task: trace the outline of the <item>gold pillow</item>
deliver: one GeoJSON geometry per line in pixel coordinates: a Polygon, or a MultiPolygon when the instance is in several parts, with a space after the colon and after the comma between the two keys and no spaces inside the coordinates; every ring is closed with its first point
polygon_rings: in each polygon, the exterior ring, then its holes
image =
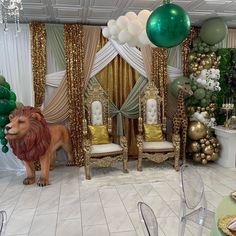
{"type": "Polygon", "coordinates": [[[160,124],[144,124],[144,129],[145,141],[150,142],[154,142],[163,141],[163,136],[162,129],[160,124]]]}
{"type": "Polygon", "coordinates": [[[89,128],[92,140],[92,144],[94,145],[95,144],[108,144],[109,142],[109,137],[107,127],[106,125],[98,125],[92,126],[90,125],[88,126],[89,128]]]}

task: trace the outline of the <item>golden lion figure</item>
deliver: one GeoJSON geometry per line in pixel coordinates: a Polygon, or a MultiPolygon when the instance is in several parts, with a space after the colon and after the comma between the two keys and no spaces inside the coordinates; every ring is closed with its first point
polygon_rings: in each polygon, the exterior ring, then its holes
{"type": "Polygon", "coordinates": [[[14,154],[21,160],[24,162],[26,169],[27,173],[27,177],[24,179],[23,184],[27,185],[35,183],[35,172],[34,161],[39,160],[41,167],[41,175],[37,183],[40,186],[45,186],[49,184],[49,173],[50,165],[54,164],[56,151],[59,147],[63,147],[67,153],[68,157],[68,163],[72,164],[74,162],[72,152],[71,144],[68,130],[64,126],[57,124],[47,124],[42,114],[39,109],[32,107],[26,106],[18,109],[13,112],[9,117],[10,123],[6,125],[5,130],[6,136],[12,149],[14,154]]]}

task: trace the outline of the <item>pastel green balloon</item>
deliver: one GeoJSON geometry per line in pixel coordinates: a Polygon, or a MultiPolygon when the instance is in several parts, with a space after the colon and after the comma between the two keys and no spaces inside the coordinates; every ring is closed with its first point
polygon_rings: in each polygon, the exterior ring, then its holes
{"type": "Polygon", "coordinates": [[[206,43],[210,45],[214,45],[220,42],[224,39],[227,32],[227,26],[222,18],[213,18],[204,22],[201,28],[200,33],[200,38],[206,43]]]}
{"type": "Polygon", "coordinates": [[[173,96],[177,97],[178,96],[179,86],[181,86],[187,82],[189,82],[189,79],[185,77],[181,76],[179,77],[178,77],[172,82],[171,82],[170,86],[170,90],[173,96]]]}
{"type": "Polygon", "coordinates": [[[202,88],[200,88],[195,91],[194,92],[194,97],[199,100],[203,99],[205,97],[206,93],[204,89],[202,88]]]}
{"type": "Polygon", "coordinates": [[[170,48],[180,44],[186,38],[189,33],[190,29],[190,20],[188,14],[179,6],[171,3],[167,3],[154,10],[148,19],[146,26],[146,30],[149,40],[155,45],[159,47],[166,48],[170,48]]]}

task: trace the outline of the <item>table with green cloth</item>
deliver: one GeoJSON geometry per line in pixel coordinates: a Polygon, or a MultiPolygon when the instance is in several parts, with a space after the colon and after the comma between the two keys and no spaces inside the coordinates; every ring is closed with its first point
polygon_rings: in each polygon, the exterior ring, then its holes
{"type": "Polygon", "coordinates": [[[223,198],[223,199],[220,203],[216,210],[214,224],[211,232],[211,236],[221,236],[225,235],[217,226],[217,225],[219,218],[229,215],[236,215],[236,200],[234,200],[229,196],[227,196],[223,198]]]}

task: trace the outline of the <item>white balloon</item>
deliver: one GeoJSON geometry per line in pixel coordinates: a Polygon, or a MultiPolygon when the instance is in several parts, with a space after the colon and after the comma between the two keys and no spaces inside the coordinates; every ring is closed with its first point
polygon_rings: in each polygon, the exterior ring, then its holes
{"type": "Polygon", "coordinates": [[[129,18],[126,16],[121,16],[117,19],[116,23],[117,25],[120,29],[124,29],[127,28],[128,22],[129,22],[129,18]]]}
{"type": "Polygon", "coordinates": [[[116,22],[114,19],[112,19],[108,21],[107,26],[110,28],[117,23],[116,22]]]}
{"type": "Polygon", "coordinates": [[[151,11],[147,10],[143,10],[139,12],[138,15],[138,19],[144,23],[146,24],[147,20],[151,14],[151,11]]]}
{"type": "Polygon", "coordinates": [[[131,34],[126,30],[128,29],[125,29],[123,30],[119,33],[118,38],[121,43],[125,43],[130,41],[132,37],[131,34]]]}
{"type": "Polygon", "coordinates": [[[103,28],[102,33],[105,38],[109,38],[111,36],[109,31],[108,27],[104,27],[106,28],[103,28]]]}
{"type": "Polygon", "coordinates": [[[130,19],[128,20],[133,20],[137,19],[137,16],[135,12],[127,12],[125,16],[128,18],[130,19]]]}
{"type": "Polygon", "coordinates": [[[129,33],[131,33],[133,35],[137,35],[141,32],[142,28],[142,25],[139,20],[133,20],[129,22],[128,25],[128,29],[129,33]]]}
{"type": "Polygon", "coordinates": [[[109,29],[110,33],[112,36],[116,36],[120,31],[116,24],[113,24],[115,25],[111,25],[113,26],[109,29]]]}
{"type": "Polygon", "coordinates": [[[133,36],[133,38],[132,36],[129,42],[127,42],[130,47],[136,47],[138,44],[138,38],[133,36]]]}
{"type": "Polygon", "coordinates": [[[143,30],[139,36],[138,37],[138,38],[141,44],[142,43],[144,45],[148,45],[150,42],[147,35],[146,30],[147,29],[143,30]]]}

